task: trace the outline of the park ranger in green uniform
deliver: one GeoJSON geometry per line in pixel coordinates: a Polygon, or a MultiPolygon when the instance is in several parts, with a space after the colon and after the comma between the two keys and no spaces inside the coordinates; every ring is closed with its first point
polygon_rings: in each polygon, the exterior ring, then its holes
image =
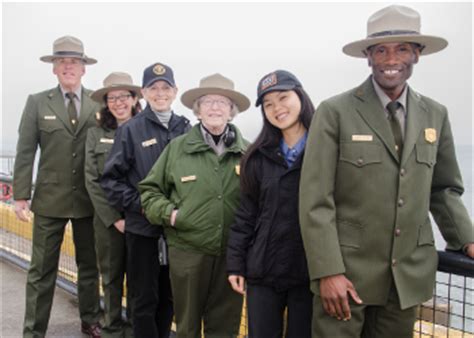
{"type": "Polygon", "coordinates": [[[28,273],[26,291],[26,309],[24,323],[24,337],[42,337],[46,334],[53,298],[61,245],[66,225],[71,220],[78,271],[78,287],[79,309],[81,320],[81,330],[93,337],[100,337],[98,272],[94,244],[94,236],[92,220],[93,208],[85,187],[84,172],[84,157],[87,129],[96,125],[96,113],[99,109],[99,105],[90,99],[91,92],[81,86],[81,79],[85,72],[85,65],[93,64],[97,61],[85,55],[82,41],[69,35],[56,40],[53,45],[53,54],[41,57],[44,62],[53,63],[53,73],[57,76],[59,83],[57,87],[29,96],[20,122],[13,184],[16,216],[23,221],[28,221],[29,201],[31,197],[33,169],[38,146],[41,150],[34,193],[30,207],[34,214],[31,263],[28,273]]]}
{"type": "MultiPolygon", "coordinates": [[[[99,126],[89,129],[86,141],[85,175],[86,179],[86,186],[94,208],[94,223],[96,247],[104,297],[104,324],[102,328],[102,337],[126,337],[133,336],[130,323],[122,321],[122,299],[124,291],[123,285],[126,270],[125,229],[125,220],[123,215],[110,205],[100,185],[100,179],[102,175],[105,162],[114,143],[114,138],[117,128],[125,123],[141,110],[138,100],[142,97],[141,92],[141,87],[133,85],[131,75],[121,72],[113,72],[104,79],[104,87],[94,92],[91,97],[96,101],[104,105],[99,113],[99,126]]],[[[127,292],[127,318],[131,320],[131,301],[130,292],[127,292]]]]}
{"type": "Polygon", "coordinates": [[[367,59],[373,74],[360,86],[322,102],[317,109],[309,133],[303,165],[300,187],[300,221],[311,280],[311,289],[315,293],[313,311],[313,337],[412,337],[417,305],[432,297],[437,267],[437,256],[429,214],[431,212],[448,246],[451,250],[463,250],[471,259],[474,255],[472,222],[461,200],[464,189],[455,154],[453,139],[446,107],[412,89],[407,82],[420,56],[437,52],[447,47],[447,41],[442,38],[420,34],[420,15],[412,9],[404,6],[388,6],[369,17],[367,38],[346,45],[343,50],[348,55],[367,59]]]}

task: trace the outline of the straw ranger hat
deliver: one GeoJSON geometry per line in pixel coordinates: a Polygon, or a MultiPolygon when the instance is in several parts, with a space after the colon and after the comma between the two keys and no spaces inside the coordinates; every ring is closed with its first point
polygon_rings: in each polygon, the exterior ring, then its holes
{"type": "Polygon", "coordinates": [[[366,57],[365,51],[369,47],[380,43],[401,42],[412,42],[422,45],[421,55],[428,55],[439,51],[445,48],[449,44],[446,40],[440,37],[426,35],[420,34],[421,20],[418,12],[406,6],[393,5],[382,9],[373,14],[368,20],[367,25],[367,38],[350,43],[343,47],[343,52],[350,56],[364,58],[366,57]]]}
{"type": "Polygon", "coordinates": [[[113,90],[124,90],[131,91],[135,93],[139,99],[142,97],[141,92],[141,87],[134,85],[131,77],[128,73],[122,72],[113,72],[104,79],[103,83],[104,87],[93,92],[91,96],[92,99],[102,104],[104,95],[113,90]]]}
{"type": "Polygon", "coordinates": [[[97,60],[90,58],[85,55],[82,41],[72,36],[63,36],[54,41],[53,46],[53,54],[40,57],[40,60],[48,63],[52,63],[56,58],[68,57],[73,58],[77,58],[83,60],[85,64],[89,65],[97,63],[97,60]]]}
{"type": "Polygon", "coordinates": [[[237,106],[240,112],[242,112],[248,109],[250,105],[249,99],[244,95],[234,90],[234,83],[229,79],[217,73],[206,77],[202,78],[198,88],[191,89],[182,94],[181,99],[182,103],[187,107],[191,109],[195,100],[205,95],[212,94],[225,96],[234,102],[237,106]]]}

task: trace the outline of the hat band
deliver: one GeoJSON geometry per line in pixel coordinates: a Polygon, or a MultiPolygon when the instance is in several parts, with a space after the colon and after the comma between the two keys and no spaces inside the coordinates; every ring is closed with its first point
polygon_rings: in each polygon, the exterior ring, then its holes
{"type": "Polygon", "coordinates": [[[84,54],[82,53],[71,51],[58,51],[53,53],[55,54],[53,55],[57,56],[68,55],[68,56],[72,55],[77,56],[83,58],[84,56],[84,54]]]}
{"type": "Polygon", "coordinates": [[[369,38],[373,38],[382,36],[399,35],[419,35],[419,32],[415,31],[403,30],[389,30],[391,31],[387,31],[377,32],[372,34],[367,37],[369,38]]]}

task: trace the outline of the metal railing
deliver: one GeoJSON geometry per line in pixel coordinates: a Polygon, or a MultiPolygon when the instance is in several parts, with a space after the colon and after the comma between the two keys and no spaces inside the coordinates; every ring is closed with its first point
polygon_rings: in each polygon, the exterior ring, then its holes
{"type": "MultiPolygon", "coordinates": [[[[419,307],[418,318],[414,328],[414,337],[469,337],[474,338],[474,305],[473,301],[474,287],[474,261],[459,253],[439,251],[439,265],[433,299],[419,307]]],[[[31,243],[32,223],[18,221],[13,211],[13,206],[6,203],[0,203],[0,256],[24,268],[28,266],[31,253],[31,243]]],[[[65,237],[62,246],[57,285],[75,294],[75,284],[77,280],[77,271],[74,258],[74,250],[70,225],[66,227],[65,237]]],[[[241,336],[247,336],[247,321],[245,307],[242,313],[241,336]]]]}

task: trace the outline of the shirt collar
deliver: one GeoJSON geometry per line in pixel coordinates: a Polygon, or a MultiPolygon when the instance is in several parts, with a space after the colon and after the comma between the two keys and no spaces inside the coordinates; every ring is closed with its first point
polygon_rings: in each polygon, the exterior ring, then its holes
{"type": "MultiPolygon", "coordinates": [[[[378,97],[384,108],[386,108],[387,104],[391,102],[392,101],[386,94],[380,86],[374,79],[372,75],[372,82],[376,93],[378,97]]],[[[401,94],[397,100],[403,108],[404,113],[406,116],[407,109],[406,105],[407,99],[408,85],[406,84],[401,94]]]]}
{"type": "MultiPolygon", "coordinates": [[[[81,99],[82,91],[82,86],[80,86],[74,91],[73,91],[76,96],[76,98],[80,103],[81,99]]],[[[60,83],[60,89],[64,99],[67,99],[66,93],[70,92],[63,88],[63,87],[60,83]]]]}
{"type": "Polygon", "coordinates": [[[283,138],[281,138],[280,143],[280,148],[286,161],[289,166],[291,166],[291,165],[301,153],[304,150],[308,135],[307,131],[292,148],[288,147],[289,146],[285,143],[283,138]]]}

